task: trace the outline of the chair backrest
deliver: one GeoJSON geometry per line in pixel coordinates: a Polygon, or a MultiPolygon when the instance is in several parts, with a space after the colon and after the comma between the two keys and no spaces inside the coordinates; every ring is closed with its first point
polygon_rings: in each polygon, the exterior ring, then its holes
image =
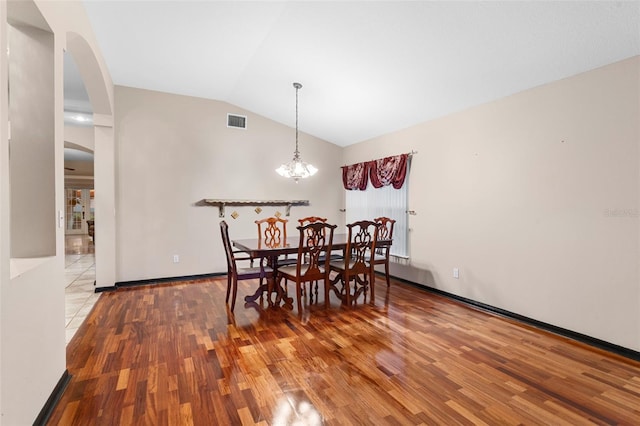
{"type": "Polygon", "coordinates": [[[228,224],[223,219],[220,223],[221,234],[227,260],[228,272],[230,275],[236,272],[236,265],[234,256],[228,232],[228,224]]]}
{"type": "Polygon", "coordinates": [[[325,218],[314,216],[310,216],[304,218],[298,219],[300,226],[304,226],[310,223],[322,222],[325,223],[327,222],[327,218],[325,218]]]}
{"type": "Polygon", "coordinates": [[[348,232],[348,239],[345,254],[345,269],[350,269],[359,272],[365,272],[368,268],[367,263],[369,260],[369,253],[373,253],[375,249],[378,235],[379,224],[372,221],[365,220],[347,224],[348,232]]]}
{"type": "Polygon", "coordinates": [[[302,226],[298,226],[300,237],[297,261],[297,275],[308,280],[323,278],[323,270],[320,270],[322,253],[325,254],[323,261],[324,271],[328,270],[330,258],[327,254],[331,252],[333,241],[334,230],[338,225],[332,225],[321,222],[315,222],[302,226]]]}
{"type": "MultiPolygon", "coordinates": [[[[298,220],[300,226],[304,226],[311,223],[316,223],[318,222],[325,223],[327,222],[327,218],[325,218],[314,216],[311,216],[299,219],[298,220]]],[[[327,229],[323,229],[324,232],[327,229]]]]}
{"type": "MultiPolygon", "coordinates": [[[[378,217],[373,220],[380,225],[378,229],[378,240],[392,240],[393,236],[394,225],[396,220],[386,217],[378,217]]],[[[376,249],[376,253],[388,258],[391,245],[386,245],[384,246],[380,246],[376,249]]]]}
{"type": "Polygon", "coordinates": [[[285,242],[287,237],[286,226],[288,220],[277,217],[270,217],[255,221],[258,227],[258,238],[262,240],[267,247],[273,247],[278,246],[285,242]]]}

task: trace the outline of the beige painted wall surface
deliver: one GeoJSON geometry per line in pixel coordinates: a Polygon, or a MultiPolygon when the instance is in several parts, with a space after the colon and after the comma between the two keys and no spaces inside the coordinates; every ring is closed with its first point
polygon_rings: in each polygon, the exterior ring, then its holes
{"type": "Polygon", "coordinates": [[[410,208],[418,214],[410,217],[411,268],[396,269],[396,274],[410,280],[635,350],[640,350],[639,209],[639,177],[640,57],[627,60],[521,93],[516,95],[346,148],[344,161],[348,164],[416,149],[410,176],[410,208]],[[460,268],[460,279],[452,278],[453,267],[460,268]]]}
{"type": "MultiPolygon", "coordinates": [[[[200,207],[193,204],[204,198],[247,199],[309,199],[309,207],[292,207],[288,231],[290,235],[296,235],[297,218],[310,215],[326,216],[333,223],[343,224],[340,166],[342,159],[342,148],[302,133],[299,138],[302,158],[318,167],[319,171],[314,177],[295,183],[276,174],[275,170],[281,163],[292,159],[295,142],[295,130],[226,103],[197,98],[116,86],[115,95],[116,106],[117,174],[117,282],[166,277],[185,276],[226,271],[226,263],[220,238],[218,209],[214,207],[200,207]],[[226,127],[227,112],[248,116],[246,130],[226,127]],[[179,255],[180,263],[173,263],[174,254],[179,255]]],[[[254,207],[229,207],[225,210],[231,238],[251,238],[257,235],[255,220],[271,216],[277,211],[285,213],[285,207],[264,207],[260,214],[255,213],[254,207]],[[229,216],[235,209],[240,215],[236,220],[229,216]]],[[[301,128],[305,118],[300,115],[301,128]]]]}
{"type": "MultiPolygon", "coordinates": [[[[26,266],[23,259],[9,259],[9,230],[12,226],[9,209],[10,192],[23,189],[8,186],[8,145],[5,132],[1,132],[0,137],[0,233],[0,317],[0,424],[15,425],[32,424],[65,371],[65,352],[64,247],[64,228],[56,226],[55,216],[52,212],[48,231],[55,234],[55,255],[29,264],[29,268],[13,268],[10,276],[10,265],[26,266]]],[[[103,65],[82,1],[75,0],[62,2],[40,1],[0,2],[0,50],[6,51],[7,20],[20,16],[22,22],[52,31],[54,35],[53,58],[53,84],[54,148],[45,159],[54,165],[53,179],[55,183],[48,197],[55,197],[55,211],[62,211],[65,205],[64,192],[63,148],[64,144],[63,117],[63,51],[69,30],[77,33],[76,38],[87,38],[86,45],[99,57],[98,61],[103,65]]],[[[0,118],[7,123],[7,54],[0,56],[0,84],[2,88],[0,118]]],[[[106,72],[92,72],[92,78],[99,79],[106,74],[108,82],[102,81],[105,93],[101,104],[109,103],[112,90],[106,67],[96,66],[106,72]]]]}
{"type": "Polygon", "coordinates": [[[28,258],[54,255],[56,250],[54,160],[54,38],[51,32],[27,26],[9,26],[8,31],[9,47],[11,51],[9,73],[11,135],[10,180],[12,189],[10,193],[11,223],[11,256],[15,258],[28,258]]]}
{"type": "Polygon", "coordinates": [[[93,152],[95,149],[94,127],[82,127],[78,126],[64,125],[64,141],[80,146],[86,150],[93,152]]]}
{"type": "Polygon", "coordinates": [[[9,303],[3,303],[1,332],[2,338],[2,417],[0,421],[1,425],[23,425],[32,424],[48,399],[65,370],[64,293],[52,277],[59,275],[59,263],[55,257],[40,258],[38,267],[30,268],[14,277],[3,285],[2,298],[9,303]]]}

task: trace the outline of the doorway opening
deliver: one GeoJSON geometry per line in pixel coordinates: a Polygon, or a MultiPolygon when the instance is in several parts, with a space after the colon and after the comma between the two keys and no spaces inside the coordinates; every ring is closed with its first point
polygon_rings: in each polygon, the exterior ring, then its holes
{"type": "Polygon", "coordinates": [[[82,78],[71,53],[64,52],[65,145],[64,149],[65,207],[65,321],[66,343],[69,343],[91,310],[99,295],[95,292],[96,276],[95,241],[95,205],[94,172],[94,153],[95,141],[92,109],[82,78]]]}
{"type": "Polygon", "coordinates": [[[89,235],[93,243],[95,234],[94,232],[95,228],[92,231],[91,225],[95,226],[95,208],[94,199],[95,193],[94,189],[65,188],[66,200],[66,222],[65,235],[89,235]]]}

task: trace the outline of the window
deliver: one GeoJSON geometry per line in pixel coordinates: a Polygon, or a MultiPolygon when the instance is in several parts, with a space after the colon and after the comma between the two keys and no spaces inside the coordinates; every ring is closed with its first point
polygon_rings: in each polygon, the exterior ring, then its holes
{"type": "Polygon", "coordinates": [[[342,167],[342,178],[344,187],[346,191],[346,223],[367,219],[371,220],[384,216],[395,220],[393,235],[393,242],[390,253],[396,260],[401,259],[408,260],[408,181],[407,177],[410,169],[410,157],[416,152],[412,152],[359,163],[348,165],[342,167]]]}
{"type": "Polygon", "coordinates": [[[346,190],[346,223],[351,223],[357,221],[366,219],[371,220],[378,217],[384,216],[397,220],[394,226],[393,243],[391,250],[391,255],[400,258],[408,259],[408,178],[400,189],[395,189],[390,185],[375,189],[372,185],[368,185],[365,191],[353,190],[346,190]]]}

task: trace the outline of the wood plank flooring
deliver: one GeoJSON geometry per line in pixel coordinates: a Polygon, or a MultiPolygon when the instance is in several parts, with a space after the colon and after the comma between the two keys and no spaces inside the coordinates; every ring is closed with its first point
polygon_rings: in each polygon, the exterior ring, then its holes
{"type": "Polygon", "coordinates": [[[378,276],[375,305],[361,304],[354,309],[341,308],[335,299],[325,311],[322,299],[299,318],[295,310],[245,308],[241,301],[256,288],[258,282],[240,282],[235,317],[228,316],[224,301],[226,278],[126,288],[103,294],[68,346],[68,370],[73,377],[50,420],[50,425],[315,425],[415,425],[535,425],[640,424],[640,364],[443,298],[395,281],[388,290],[382,278],[378,276]]]}

